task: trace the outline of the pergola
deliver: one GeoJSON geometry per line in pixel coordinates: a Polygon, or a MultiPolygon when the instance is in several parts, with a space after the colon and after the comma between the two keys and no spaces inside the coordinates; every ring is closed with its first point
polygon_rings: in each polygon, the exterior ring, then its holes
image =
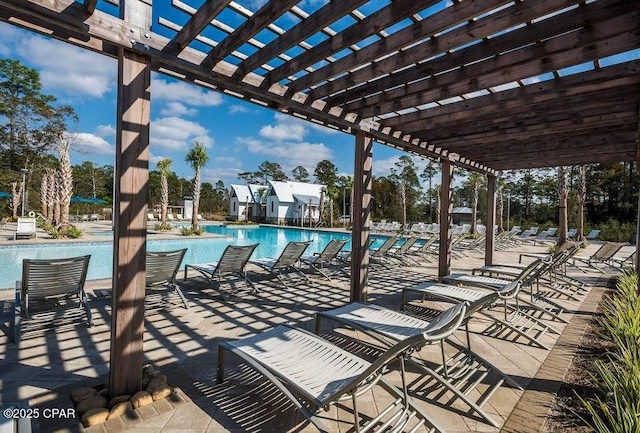
{"type": "MultiPolygon", "coordinates": [[[[442,162],[442,199],[439,275],[448,275],[451,255],[449,230],[453,171],[455,166],[488,175],[488,227],[494,226],[496,179],[504,169],[527,168],[638,160],[640,77],[637,51],[640,46],[640,0],[516,0],[450,1],[412,0],[337,0],[319,4],[296,0],[268,0],[257,10],[231,0],[194,0],[198,8],[178,0],[114,0],[24,0],[0,0],[0,19],[73,44],[118,59],[118,94],[112,337],[110,383],[112,395],[132,393],[140,389],[144,312],[144,295],[151,70],[355,135],[354,217],[352,239],[351,300],[366,300],[372,171],[372,141],[376,141],[422,157],[438,159],[442,162]]],[[[493,261],[493,230],[488,231],[485,262],[493,261]]]]}

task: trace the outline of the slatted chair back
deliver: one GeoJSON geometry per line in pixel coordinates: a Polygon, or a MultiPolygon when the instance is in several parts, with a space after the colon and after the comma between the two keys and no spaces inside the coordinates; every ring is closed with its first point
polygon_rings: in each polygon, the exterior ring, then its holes
{"type": "Polygon", "coordinates": [[[37,237],[37,230],[36,219],[29,217],[27,218],[23,217],[19,217],[17,221],[16,231],[14,235],[14,240],[22,236],[33,237],[37,237]]]}
{"type": "Polygon", "coordinates": [[[345,239],[342,240],[332,239],[326,246],[318,255],[315,261],[316,264],[328,264],[332,262],[337,256],[344,246],[348,241],[345,239]]]}
{"type": "Polygon", "coordinates": [[[145,285],[148,287],[166,286],[175,284],[176,276],[187,249],[188,248],[172,251],[153,252],[149,251],[146,254],[146,272],[145,285]]]}
{"type": "Polygon", "coordinates": [[[420,238],[421,237],[412,236],[414,237],[409,237],[397,250],[394,254],[401,255],[407,253],[420,238]]]}
{"type": "Polygon", "coordinates": [[[621,243],[606,242],[594,255],[592,259],[603,262],[610,260],[622,247],[625,244],[621,243]]]}
{"type": "Polygon", "coordinates": [[[29,317],[29,307],[31,303],[49,298],[64,297],[77,294],[79,303],[84,302],[84,293],[83,289],[87,273],[90,255],[77,257],[58,259],[23,259],[22,279],[20,287],[20,294],[23,314],[29,317]]]}
{"type": "Polygon", "coordinates": [[[231,273],[244,273],[244,269],[258,244],[253,244],[249,245],[239,246],[230,245],[225,248],[216,268],[213,272],[214,275],[219,275],[231,273]]]}
{"type": "Polygon", "coordinates": [[[595,230],[591,230],[591,231],[586,237],[587,240],[593,240],[597,238],[600,235],[601,231],[602,230],[593,229],[595,230]]]}
{"type": "Polygon", "coordinates": [[[373,254],[377,255],[381,255],[385,254],[394,246],[397,241],[398,238],[395,236],[391,236],[377,249],[373,251],[373,254]]]}
{"type": "Polygon", "coordinates": [[[288,268],[295,265],[298,262],[310,243],[311,242],[289,242],[284,249],[273,266],[273,269],[281,269],[288,268]]]}

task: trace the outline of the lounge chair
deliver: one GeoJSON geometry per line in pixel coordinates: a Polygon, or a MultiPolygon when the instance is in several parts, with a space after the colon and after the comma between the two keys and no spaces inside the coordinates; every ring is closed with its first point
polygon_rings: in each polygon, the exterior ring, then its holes
{"type": "Polygon", "coordinates": [[[148,221],[157,221],[157,219],[153,213],[148,213],[148,221]]]}
{"type": "Polygon", "coordinates": [[[17,225],[16,230],[14,234],[14,241],[20,237],[37,237],[37,232],[36,219],[29,217],[19,217],[17,221],[17,225]]]}
{"type": "Polygon", "coordinates": [[[219,261],[202,264],[186,264],[184,270],[184,278],[186,281],[188,268],[191,268],[197,271],[206,278],[215,290],[226,300],[225,294],[220,287],[223,276],[230,275],[236,275],[243,279],[251,288],[254,294],[257,290],[247,275],[245,268],[253,252],[259,244],[250,244],[252,245],[238,246],[230,245],[226,247],[219,261]]]}
{"type": "Polygon", "coordinates": [[[174,215],[171,213],[167,213],[167,221],[174,221],[175,219],[174,215]]]}
{"type": "MultiPolygon", "coordinates": [[[[482,391],[482,396],[490,396],[506,381],[512,386],[522,390],[521,386],[497,368],[471,351],[468,327],[466,327],[467,347],[457,351],[452,355],[445,355],[444,347],[445,339],[434,341],[441,345],[442,365],[437,368],[423,360],[418,352],[415,356],[410,356],[406,360],[417,366],[425,375],[433,379],[466,403],[475,412],[488,422],[497,427],[501,426],[481,408],[488,397],[477,400],[473,400],[473,390],[489,375],[493,372],[498,376],[498,381],[482,391]]],[[[383,349],[387,349],[404,340],[413,338],[430,328],[433,322],[375,305],[355,302],[336,309],[317,313],[316,320],[316,333],[320,332],[322,319],[326,319],[368,335],[381,345],[383,349]]],[[[466,324],[471,315],[489,303],[495,302],[498,298],[494,292],[473,300],[473,306],[462,300],[458,305],[467,305],[460,324],[466,324]]]]}
{"type": "Polygon", "coordinates": [[[325,247],[322,251],[311,256],[301,256],[300,258],[301,262],[306,264],[318,272],[330,281],[332,280],[324,270],[328,267],[334,266],[337,259],[337,256],[347,242],[349,240],[340,240],[332,239],[325,247]]]}
{"type": "Polygon", "coordinates": [[[402,373],[402,389],[397,388],[386,381],[383,376],[391,362],[397,360],[404,374],[404,361],[409,353],[429,343],[443,340],[457,329],[465,315],[465,304],[459,304],[441,314],[420,332],[390,347],[372,363],[362,359],[307,331],[280,325],[270,330],[245,339],[220,343],[217,377],[218,384],[223,381],[224,353],[228,351],[238,356],[253,369],[262,374],[278,388],[320,432],[330,432],[314,412],[343,400],[352,400],[355,431],[367,432],[379,427],[379,431],[403,431],[407,424],[416,423],[415,431],[424,425],[429,432],[445,432],[430,417],[414,404],[408,394],[406,378],[402,373]],[[390,405],[374,414],[361,417],[357,397],[378,384],[393,397],[390,405]]]}
{"type": "Polygon", "coordinates": [[[435,282],[426,282],[403,289],[401,302],[404,309],[409,294],[418,295],[431,300],[454,303],[466,301],[475,305],[483,298],[486,302],[473,310],[491,319],[495,325],[488,331],[496,331],[507,336],[514,334],[528,343],[547,350],[550,348],[539,340],[546,333],[559,334],[555,329],[524,311],[519,306],[519,294],[522,287],[531,284],[538,274],[543,271],[548,263],[540,259],[527,266],[520,278],[512,281],[502,281],[502,285],[488,286],[461,287],[435,282]],[[489,314],[488,309],[494,304],[502,302],[504,310],[503,318],[495,314],[489,314]],[[516,305],[510,304],[514,300],[516,305]]]}
{"type": "Polygon", "coordinates": [[[576,228],[570,228],[567,233],[567,238],[569,239],[574,239],[578,232],[576,228]]]}
{"type": "Polygon", "coordinates": [[[5,217],[0,220],[0,230],[4,230],[4,228],[8,221],[9,220],[5,217]]]}
{"type": "Polygon", "coordinates": [[[576,262],[582,263],[600,272],[602,272],[597,266],[597,264],[608,264],[612,258],[625,244],[621,243],[606,242],[590,256],[573,256],[572,264],[583,272],[587,272],[576,262]]]}
{"type": "Polygon", "coordinates": [[[249,263],[256,265],[269,272],[276,275],[279,281],[287,288],[288,287],[282,276],[282,272],[293,271],[298,273],[308,280],[307,276],[297,267],[301,257],[311,242],[289,242],[284,249],[278,258],[266,258],[251,260],[249,263]]]}
{"type": "Polygon", "coordinates": [[[181,300],[185,308],[189,310],[189,306],[185,298],[176,281],[176,277],[184,256],[188,248],[172,251],[155,252],[148,251],[146,254],[146,277],[145,281],[146,291],[146,297],[149,301],[150,295],[159,294],[163,299],[168,299],[171,294],[177,294],[181,300]]]}
{"type": "Polygon", "coordinates": [[[601,230],[599,230],[593,229],[595,230],[591,230],[589,234],[584,238],[587,240],[593,240],[597,239],[601,232],[601,230]]]}
{"type": "Polygon", "coordinates": [[[177,220],[180,221],[184,220],[184,218],[182,214],[177,214],[176,217],[177,220]]]}
{"type": "Polygon", "coordinates": [[[31,319],[35,313],[68,310],[70,306],[76,306],[84,309],[89,326],[92,326],[92,319],[90,310],[87,303],[87,298],[84,288],[90,255],[59,259],[23,259],[22,280],[16,282],[14,328],[14,342],[20,341],[21,322],[26,319],[31,319]]]}

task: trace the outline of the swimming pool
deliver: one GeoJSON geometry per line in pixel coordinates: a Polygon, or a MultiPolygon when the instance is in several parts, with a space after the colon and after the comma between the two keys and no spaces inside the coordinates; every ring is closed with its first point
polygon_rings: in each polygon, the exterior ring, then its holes
{"type": "MultiPolygon", "coordinates": [[[[306,253],[320,252],[331,239],[350,239],[350,234],[340,232],[318,231],[290,228],[283,228],[264,226],[235,226],[203,225],[206,231],[224,236],[219,238],[202,238],[188,237],[176,240],[153,240],[147,242],[147,250],[152,251],[162,251],[188,248],[182,266],[186,263],[204,263],[218,260],[227,245],[243,245],[260,243],[251,258],[277,257],[289,241],[312,241],[306,253]]],[[[91,254],[87,279],[110,278],[112,273],[112,241],[101,242],[62,243],[30,245],[17,245],[0,247],[0,266],[4,269],[0,274],[0,289],[15,287],[15,281],[21,279],[22,260],[26,258],[35,259],[45,259],[69,257],[91,254]]],[[[344,247],[350,250],[350,242],[344,247]]]]}

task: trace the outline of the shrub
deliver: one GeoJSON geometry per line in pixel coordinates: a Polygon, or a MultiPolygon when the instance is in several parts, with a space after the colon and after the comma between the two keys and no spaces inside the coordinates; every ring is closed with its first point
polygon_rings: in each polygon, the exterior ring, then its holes
{"type": "Polygon", "coordinates": [[[186,226],[188,227],[183,227],[179,230],[183,236],[199,236],[203,234],[204,233],[204,229],[200,226],[194,229],[193,226],[186,226]]]}
{"type": "Polygon", "coordinates": [[[167,223],[159,223],[154,226],[154,230],[161,231],[170,231],[174,228],[173,227],[171,224],[167,223]]]}
{"type": "Polygon", "coordinates": [[[73,225],[70,225],[67,230],[67,234],[66,232],[67,237],[76,239],[82,237],[83,233],[79,228],[73,225]]]}
{"type": "Polygon", "coordinates": [[[638,294],[638,275],[632,272],[627,272],[618,280],[617,293],[603,302],[603,317],[600,321],[603,329],[603,337],[611,342],[614,348],[604,359],[596,362],[596,372],[592,377],[599,393],[593,401],[581,399],[591,419],[582,419],[597,432],[612,433],[640,432],[640,294],[638,294]]]}

